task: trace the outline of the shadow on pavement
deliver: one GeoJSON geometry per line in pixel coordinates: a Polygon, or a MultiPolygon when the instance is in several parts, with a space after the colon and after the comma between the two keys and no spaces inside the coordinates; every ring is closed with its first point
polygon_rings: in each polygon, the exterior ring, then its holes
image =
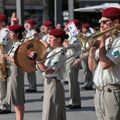
{"type": "Polygon", "coordinates": [[[42,110],[25,110],[25,113],[38,113],[42,112],[42,110]]]}
{"type": "Polygon", "coordinates": [[[67,108],[69,109],[66,108],[67,113],[68,112],[72,112],[71,111],[73,112],[80,111],[95,111],[95,108],[93,106],[90,106],[86,107],[82,107],[79,109],[71,109],[67,108]]]}

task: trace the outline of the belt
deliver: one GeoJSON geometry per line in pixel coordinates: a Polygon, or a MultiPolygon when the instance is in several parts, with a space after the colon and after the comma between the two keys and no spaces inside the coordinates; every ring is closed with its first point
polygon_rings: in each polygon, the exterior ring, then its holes
{"type": "Polygon", "coordinates": [[[114,90],[120,90],[120,84],[110,84],[108,85],[100,87],[102,86],[99,86],[95,88],[100,91],[112,92],[114,90]]]}
{"type": "Polygon", "coordinates": [[[59,81],[60,80],[56,77],[45,77],[48,79],[55,80],[59,81]]]}

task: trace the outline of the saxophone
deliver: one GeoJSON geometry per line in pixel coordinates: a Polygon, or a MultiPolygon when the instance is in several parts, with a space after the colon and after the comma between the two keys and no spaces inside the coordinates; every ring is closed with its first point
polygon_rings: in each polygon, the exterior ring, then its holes
{"type": "Polygon", "coordinates": [[[4,49],[2,44],[0,44],[0,80],[6,80],[7,76],[7,68],[6,63],[4,57],[4,49]]]}

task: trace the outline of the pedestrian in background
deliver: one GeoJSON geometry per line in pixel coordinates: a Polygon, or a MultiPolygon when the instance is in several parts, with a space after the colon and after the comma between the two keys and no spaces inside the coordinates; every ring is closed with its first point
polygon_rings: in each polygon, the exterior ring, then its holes
{"type": "MultiPolygon", "coordinates": [[[[32,19],[28,19],[30,20],[26,20],[24,24],[24,27],[26,31],[26,35],[25,36],[26,40],[29,40],[30,39],[31,41],[30,37],[34,39],[35,41],[37,36],[38,38],[38,34],[36,30],[36,20],[32,19]]],[[[26,72],[29,85],[27,89],[24,91],[27,93],[32,93],[37,92],[36,81],[36,72],[26,72]]]]}
{"type": "MultiPolygon", "coordinates": [[[[88,66],[88,56],[86,56],[83,60],[81,57],[81,64],[85,78],[84,76],[85,80],[84,81],[84,86],[81,88],[87,90],[92,90],[93,88],[93,75],[88,66]]],[[[81,26],[81,32],[85,37],[89,37],[91,35],[95,33],[94,29],[91,27],[89,23],[83,23],[81,26]]],[[[85,52],[81,55],[86,54],[87,54],[88,51],[87,50],[85,54],[85,52]]]]}
{"type": "MultiPolygon", "coordinates": [[[[11,44],[9,40],[8,41],[9,29],[8,29],[6,24],[7,18],[7,16],[5,14],[1,13],[0,16],[0,44],[2,45],[4,53],[3,54],[8,52],[11,46],[11,44]]],[[[4,102],[4,101],[6,97],[7,86],[8,82],[7,81],[7,77],[5,80],[1,79],[0,82],[0,111],[1,115],[3,113],[10,113],[11,111],[11,106],[4,102]]]]}

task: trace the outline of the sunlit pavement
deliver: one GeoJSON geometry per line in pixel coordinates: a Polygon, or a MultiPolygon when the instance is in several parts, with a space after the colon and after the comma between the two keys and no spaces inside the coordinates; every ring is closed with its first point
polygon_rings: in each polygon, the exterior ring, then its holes
{"type": "MultiPolygon", "coordinates": [[[[41,76],[42,75],[38,72],[36,72],[37,78],[37,92],[35,93],[25,93],[25,97],[26,101],[25,106],[25,111],[24,120],[42,120],[42,108],[43,100],[42,102],[43,88],[43,82],[41,76]],[[41,81],[40,79],[41,77],[41,81]]],[[[81,109],[71,110],[67,108],[66,107],[67,120],[96,120],[96,118],[94,106],[93,102],[94,90],[88,91],[82,90],[80,91],[81,95],[81,101],[82,107],[81,109]]],[[[0,114],[0,120],[15,120],[15,116],[14,109],[12,106],[12,113],[10,114],[0,114]]],[[[64,85],[65,91],[66,105],[68,104],[69,96],[68,84],[66,84],[64,85]]],[[[79,77],[79,84],[81,88],[83,85],[84,80],[84,76],[82,72],[82,70],[80,70],[79,77]]],[[[28,84],[28,83],[25,76],[25,89],[27,88],[28,84]]]]}

